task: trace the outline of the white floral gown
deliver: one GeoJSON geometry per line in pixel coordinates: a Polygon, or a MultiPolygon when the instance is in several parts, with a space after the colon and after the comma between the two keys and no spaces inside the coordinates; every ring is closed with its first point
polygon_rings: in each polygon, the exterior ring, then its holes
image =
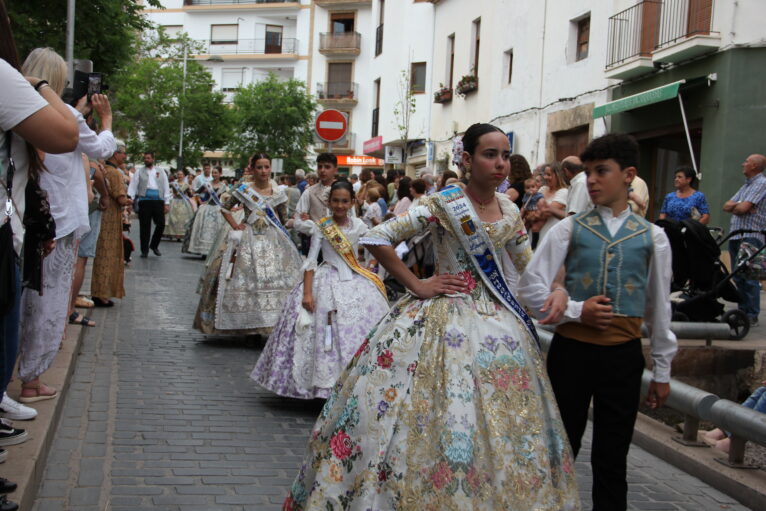
{"type": "MultiPolygon", "coordinates": [[[[303,465],[284,503],[284,510],[454,510],[553,511],[579,509],[574,463],[539,348],[522,321],[500,303],[485,286],[454,235],[443,212],[432,196],[406,214],[373,228],[361,243],[392,246],[428,228],[432,231],[438,272],[464,275],[471,293],[420,299],[406,294],[365,340],[328,399],[313,430],[303,465]]],[[[532,255],[517,207],[503,195],[497,193],[504,214],[501,221],[484,225],[497,251],[507,250],[519,274],[532,255]]]]}

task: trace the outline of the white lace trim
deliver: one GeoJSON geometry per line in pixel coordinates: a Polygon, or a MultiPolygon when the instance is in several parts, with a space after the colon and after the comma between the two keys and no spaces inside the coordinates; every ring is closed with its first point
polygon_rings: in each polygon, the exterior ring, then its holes
{"type": "Polygon", "coordinates": [[[382,246],[392,246],[391,242],[388,240],[378,238],[368,237],[363,237],[359,240],[359,244],[363,245],[382,246]]]}

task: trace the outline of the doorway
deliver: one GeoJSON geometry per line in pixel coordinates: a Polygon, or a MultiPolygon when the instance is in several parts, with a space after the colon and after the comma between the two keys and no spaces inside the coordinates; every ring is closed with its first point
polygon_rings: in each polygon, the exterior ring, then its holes
{"type": "Polygon", "coordinates": [[[588,144],[589,126],[585,125],[572,129],[553,133],[555,148],[555,161],[561,161],[568,156],[579,156],[584,150],[588,144]]]}
{"type": "Polygon", "coordinates": [[[275,25],[266,25],[265,38],[265,54],[278,54],[282,53],[282,43],[283,27],[275,25]]]}

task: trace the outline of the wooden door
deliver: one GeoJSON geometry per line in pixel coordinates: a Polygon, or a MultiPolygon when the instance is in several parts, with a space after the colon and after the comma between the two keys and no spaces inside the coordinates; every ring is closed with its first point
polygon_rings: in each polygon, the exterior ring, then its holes
{"type": "Polygon", "coordinates": [[[713,4],[713,0],[689,0],[687,19],[687,36],[698,35],[705,35],[709,34],[711,26],[713,4]]]}
{"type": "Polygon", "coordinates": [[[265,53],[270,54],[277,54],[282,53],[282,41],[283,27],[274,25],[266,25],[265,53]]]}
{"type": "Polygon", "coordinates": [[[588,137],[589,129],[587,125],[566,131],[554,133],[555,143],[555,160],[560,161],[569,156],[579,156],[584,150],[588,143],[588,137]]]}
{"type": "Polygon", "coordinates": [[[353,98],[353,89],[351,77],[352,75],[352,63],[349,62],[345,63],[328,63],[328,99],[336,99],[349,97],[349,93],[353,98]]]}

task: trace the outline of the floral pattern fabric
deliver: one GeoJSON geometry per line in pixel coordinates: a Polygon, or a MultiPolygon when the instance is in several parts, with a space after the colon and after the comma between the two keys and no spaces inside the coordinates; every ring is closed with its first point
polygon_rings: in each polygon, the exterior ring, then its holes
{"type": "MultiPolygon", "coordinates": [[[[304,463],[284,503],[283,510],[557,510],[579,509],[574,463],[539,348],[522,322],[510,311],[502,306],[485,286],[452,232],[444,213],[431,196],[404,215],[374,228],[361,243],[391,246],[427,228],[432,232],[438,273],[461,274],[468,283],[469,293],[422,299],[405,295],[367,337],[330,395],[313,430],[304,463]]],[[[517,271],[521,272],[532,253],[517,208],[505,196],[498,195],[504,217],[499,222],[484,225],[497,251],[506,250],[517,271]]]]}
{"type": "Polygon", "coordinates": [[[693,209],[696,208],[698,216],[710,213],[706,198],[702,192],[696,191],[688,197],[678,197],[675,191],[666,195],[660,213],[664,213],[670,218],[679,221],[690,219],[693,217],[693,209]]]}

